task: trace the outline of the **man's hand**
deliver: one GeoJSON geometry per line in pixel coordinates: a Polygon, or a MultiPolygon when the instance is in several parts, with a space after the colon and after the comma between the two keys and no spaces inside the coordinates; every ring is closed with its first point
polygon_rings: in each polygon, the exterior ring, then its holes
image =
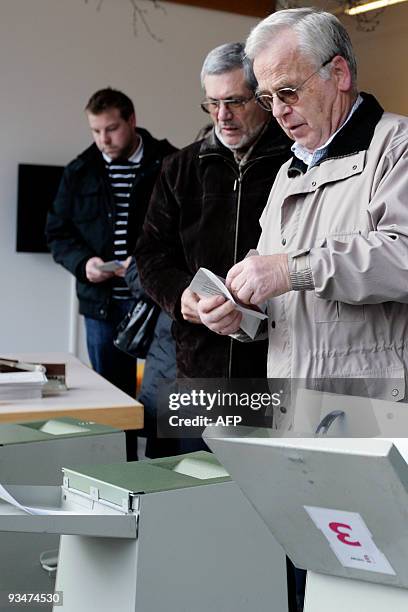
{"type": "Polygon", "coordinates": [[[181,312],[184,319],[190,323],[201,324],[201,320],[198,311],[198,305],[200,298],[197,294],[193,292],[187,287],[184,291],[181,297],[181,312]]]}
{"type": "Polygon", "coordinates": [[[263,303],[268,299],[285,293],[291,290],[291,284],[290,280],[287,254],[277,254],[266,256],[254,256],[248,257],[233,266],[227,274],[226,284],[234,296],[236,296],[242,303],[259,305],[263,303]]]}
{"type": "Polygon", "coordinates": [[[218,334],[227,335],[234,333],[239,329],[242,318],[242,314],[236,310],[235,306],[230,300],[226,300],[223,296],[213,296],[206,298],[201,298],[198,304],[198,312],[202,323],[210,329],[218,334]]]}
{"type": "Polygon", "coordinates": [[[87,279],[93,283],[98,283],[103,282],[109,279],[114,276],[114,273],[112,272],[101,271],[98,266],[105,262],[99,257],[92,257],[87,261],[85,270],[87,279]]]}
{"type": "Polygon", "coordinates": [[[122,278],[125,276],[127,269],[130,264],[132,257],[133,256],[128,256],[128,257],[125,261],[121,262],[122,264],[122,266],[115,271],[114,274],[115,276],[122,277],[122,278]]]}

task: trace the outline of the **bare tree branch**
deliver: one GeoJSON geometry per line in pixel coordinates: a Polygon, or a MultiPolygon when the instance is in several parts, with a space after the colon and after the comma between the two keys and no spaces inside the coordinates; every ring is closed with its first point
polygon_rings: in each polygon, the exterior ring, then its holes
{"type": "MultiPolygon", "coordinates": [[[[132,7],[132,22],[134,35],[137,36],[138,34],[138,30],[139,20],[142,22],[146,30],[151,37],[158,42],[162,42],[163,39],[157,36],[151,29],[146,17],[146,14],[148,14],[148,10],[139,6],[139,2],[136,0],[129,0],[132,7]]],[[[149,0],[153,5],[154,9],[159,9],[166,13],[165,8],[156,0],[149,0]]]]}
{"type": "MultiPolygon", "coordinates": [[[[158,0],[129,0],[132,10],[132,26],[134,35],[138,36],[138,29],[140,22],[141,22],[150,37],[158,42],[164,41],[154,33],[149,24],[147,16],[148,16],[149,10],[140,6],[140,1],[150,2],[154,9],[167,13],[164,7],[158,0]]],[[[98,0],[96,8],[97,12],[101,10],[104,0],[98,0]]],[[[84,0],[85,4],[89,4],[89,0],[84,0]]]]}

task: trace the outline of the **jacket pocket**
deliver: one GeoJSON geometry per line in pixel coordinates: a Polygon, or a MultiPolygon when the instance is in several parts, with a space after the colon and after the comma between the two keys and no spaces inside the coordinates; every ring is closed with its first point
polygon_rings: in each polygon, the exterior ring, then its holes
{"type": "Polygon", "coordinates": [[[75,201],[73,211],[73,218],[79,224],[91,221],[102,214],[102,209],[101,211],[102,204],[101,197],[99,192],[88,192],[79,194],[75,201]]]}
{"type": "Polygon", "coordinates": [[[327,300],[314,296],[314,319],[316,323],[348,322],[361,322],[365,320],[364,305],[351,305],[343,302],[332,300],[327,300]]]}
{"type": "Polygon", "coordinates": [[[405,399],[406,393],[406,373],[401,354],[394,347],[378,349],[348,346],[350,347],[339,347],[322,355],[320,359],[315,360],[313,374],[310,378],[332,380],[337,389],[330,389],[334,392],[352,395],[360,395],[377,399],[383,399],[395,402],[405,399]]]}

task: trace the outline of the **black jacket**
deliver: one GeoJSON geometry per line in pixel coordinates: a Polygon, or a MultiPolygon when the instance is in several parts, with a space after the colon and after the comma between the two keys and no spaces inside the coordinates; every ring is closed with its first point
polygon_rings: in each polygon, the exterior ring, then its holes
{"type": "Polygon", "coordinates": [[[267,342],[243,343],[215,334],[202,325],[192,324],[183,320],[180,310],[180,297],[199,267],[206,267],[224,278],[233,264],[242,259],[250,249],[256,247],[260,233],[259,218],[265,205],[278,169],[290,156],[290,141],[273,120],[256,144],[248,161],[239,169],[231,151],[220,143],[213,130],[207,138],[192,144],[171,156],[164,162],[162,172],[153,192],[142,235],[137,244],[136,256],[140,277],[146,291],[175,320],[173,331],[176,339],[178,377],[266,377],[267,342]]]}
{"type": "MultiPolygon", "coordinates": [[[[98,319],[107,319],[112,290],[112,282],[91,283],[86,279],[85,268],[87,260],[97,255],[106,261],[114,259],[114,237],[115,209],[112,192],[108,181],[104,159],[94,143],[65,168],[58,193],[48,216],[46,230],[47,240],[55,261],[61,264],[76,277],[80,313],[98,319]]],[[[156,140],[145,129],[137,129],[143,140],[144,152],[141,166],[131,192],[128,227],[128,249],[132,252],[143,223],[150,196],[164,156],[176,150],[167,140],[156,140]]]]}

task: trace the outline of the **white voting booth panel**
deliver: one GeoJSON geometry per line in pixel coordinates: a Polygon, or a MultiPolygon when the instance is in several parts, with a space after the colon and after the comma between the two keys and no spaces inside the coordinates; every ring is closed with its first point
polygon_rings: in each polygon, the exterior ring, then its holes
{"type": "MultiPolygon", "coordinates": [[[[108,461],[124,461],[126,457],[125,433],[112,428],[67,418],[49,421],[0,425],[0,483],[6,485],[56,485],[62,482],[62,467],[67,464],[74,465],[78,463],[100,463],[108,461]]],[[[59,543],[59,531],[47,531],[45,524],[39,533],[22,533],[26,530],[21,528],[21,533],[0,533],[0,592],[53,592],[56,573],[50,574],[42,566],[39,559],[43,552],[45,566],[48,560],[56,559],[59,543]]],[[[15,610],[15,607],[1,607],[1,610],[15,610]]],[[[28,516],[21,516],[23,522],[28,516]]]]}
{"type": "Polygon", "coordinates": [[[408,436],[408,407],[406,403],[388,401],[366,397],[350,396],[307,389],[298,389],[294,409],[293,431],[300,435],[309,435],[314,434],[319,424],[326,417],[334,411],[341,411],[342,415],[334,419],[327,432],[330,437],[387,437],[391,438],[408,436]]]}
{"type": "MultiPolygon", "coordinates": [[[[62,534],[55,591],[63,591],[63,605],[54,607],[55,612],[177,612],[266,612],[287,612],[286,564],[284,552],[240,490],[210,453],[196,453],[191,468],[179,472],[180,457],[65,471],[60,509],[77,513],[40,516],[28,515],[4,502],[0,504],[0,530],[55,533],[62,534]],[[205,462],[211,469],[206,474],[199,466],[205,462]],[[215,462],[219,476],[214,470],[215,462]]],[[[58,502],[58,488],[24,487],[9,487],[9,491],[27,506],[52,506],[58,502]]]]}
{"type": "MultiPolygon", "coordinates": [[[[208,428],[204,434],[204,439],[243,491],[297,567],[311,570],[306,593],[306,611],[311,612],[329,611],[336,612],[379,611],[377,594],[378,586],[387,600],[390,611],[401,610],[396,607],[402,600],[408,609],[408,466],[401,453],[391,441],[383,439],[279,438],[271,431],[259,432],[265,437],[253,437],[254,431],[243,427],[240,437],[228,430],[208,428]],[[349,599],[353,601],[353,593],[365,593],[366,607],[345,607],[346,591],[349,599]],[[347,580],[333,581],[333,577],[342,577],[347,580]]],[[[404,441],[399,441],[404,452],[404,441]]]]}
{"type": "Polygon", "coordinates": [[[305,603],[305,612],[354,612],[406,612],[408,608],[407,591],[404,589],[356,580],[351,580],[335,576],[324,575],[309,571],[307,575],[307,581],[305,603]]]}
{"type": "Polygon", "coordinates": [[[140,513],[137,539],[131,542],[125,540],[74,536],[62,536],[60,560],[55,590],[64,590],[64,612],[83,612],[93,609],[105,612],[116,610],[123,612],[165,612],[221,610],[225,612],[265,612],[287,612],[285,561],[283,552],[261,522],[252,518],[253,511],[235,484],[231,482],[223,484],[142,496],[140,500],[140,513]]]}

